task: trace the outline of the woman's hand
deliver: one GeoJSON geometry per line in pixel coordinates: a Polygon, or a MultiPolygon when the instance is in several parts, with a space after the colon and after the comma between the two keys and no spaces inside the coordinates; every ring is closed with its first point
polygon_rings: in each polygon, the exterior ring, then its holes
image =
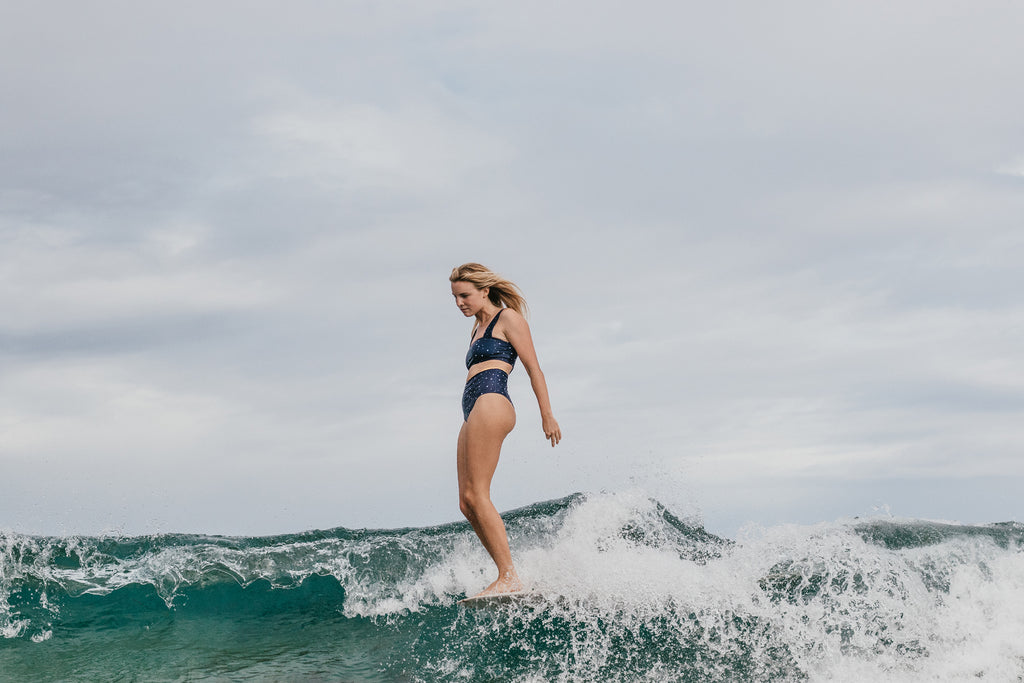
{"type": "Polygon", "coordinates": [[[561,433],[559,425],[553,416],[546,416],[542,418],[542,426],[546,438],[550,440],[553,448],[561,439],[561,433]]]}

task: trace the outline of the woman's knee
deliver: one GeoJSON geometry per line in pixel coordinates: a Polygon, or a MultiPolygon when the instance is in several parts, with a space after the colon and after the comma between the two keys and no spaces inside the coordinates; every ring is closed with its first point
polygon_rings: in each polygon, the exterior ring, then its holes
{"type": "Polygon", "coordinates": [[[487,500],[487,496],[472,490],[467,490],[460,492],[460,498],[459,502],[460,510],[467,519],[472,519],[477,516],[482,505],[486,504],[487,500]]]}

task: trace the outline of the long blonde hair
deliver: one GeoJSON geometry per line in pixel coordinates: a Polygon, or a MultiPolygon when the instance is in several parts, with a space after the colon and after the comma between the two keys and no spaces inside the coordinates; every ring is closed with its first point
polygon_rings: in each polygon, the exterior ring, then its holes
{"type": "Polygon", "coordinates": [[[466,263],[453,269],[450,278],[450,282],[468,282],[478,289],[489,288],[488,300],[495,305],[507,307],[526,317],[528,313],[528,307],[519,287],[512,282],[491,271],[486,267],[478,263],[466,263]]]}

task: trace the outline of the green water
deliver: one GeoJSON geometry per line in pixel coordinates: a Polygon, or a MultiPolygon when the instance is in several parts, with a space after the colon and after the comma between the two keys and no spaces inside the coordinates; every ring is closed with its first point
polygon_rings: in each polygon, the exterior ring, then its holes
{"type": "Polygon", "coordinates": [[[605,494],[544,502],[506,515],[510,537],[521,570],[541,600],[475,611],[459,608],[455,601],[488,583],[490,564],[468,526],[459,524],[421,529],[362,531],[340,529],[266,538],[228,538],[175,535],[135,538],[41,538],[0,534],[0,681],[709,681],[1024,680],[1024,526],[1015,523],[963,526],[913,521],[873,520],[771,529],[736,542],[717,538],[642,496],[605,494]]]}

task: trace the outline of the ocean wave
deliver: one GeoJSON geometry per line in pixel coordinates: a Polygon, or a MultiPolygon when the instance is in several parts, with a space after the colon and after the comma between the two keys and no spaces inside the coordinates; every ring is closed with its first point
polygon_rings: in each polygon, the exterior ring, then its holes
{"type": "Polygon", "coordinates": [[[636,491],[616,494],[578,494],[512,511],[504,515],[518,568],[538,600],[491,610],[464,610],[454,603],[488,584],[494,567],[466,523],[393,530],[337,529],[271,537],[237,538],[171,534],[130,538],[0,536],[0,669],[59,680],[142,667],[154,680],[274,679],[309,676],[368,681],[415,680],[840,680],[1024,680],[1024,524],[957,525],[915,520],[876,519],[745,529],[737,541],[720,538],[636,491]],[[82,665],[82,652],[104,652],[90,665],[82,665]],[[46,663],[33,650],[49,647],[46,663]],[[139,642],[149,643],[145,659],[138,651],[139,642]]]}

